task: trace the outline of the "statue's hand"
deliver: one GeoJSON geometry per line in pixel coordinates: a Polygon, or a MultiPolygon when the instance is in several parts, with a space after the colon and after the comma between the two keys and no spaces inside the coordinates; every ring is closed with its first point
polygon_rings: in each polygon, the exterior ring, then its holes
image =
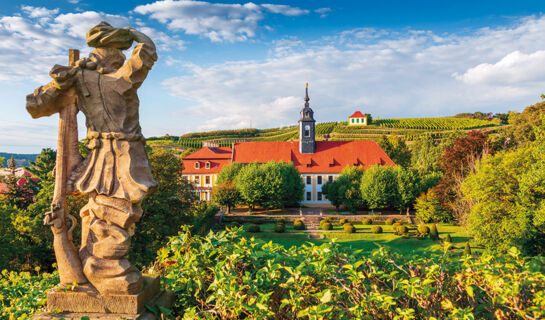
{"type": "Polygon", "coordinates": [[[46,212],[44,219],[44,225],[48,225],[52,226],[56,229],[60,230],[62,227],[64,221],[62,221],[62,214],[61,214],[63,209],[62,207],[56,204],[52,204],[52,207],[51,205],[52,210],[48,212],[46,212]]]}

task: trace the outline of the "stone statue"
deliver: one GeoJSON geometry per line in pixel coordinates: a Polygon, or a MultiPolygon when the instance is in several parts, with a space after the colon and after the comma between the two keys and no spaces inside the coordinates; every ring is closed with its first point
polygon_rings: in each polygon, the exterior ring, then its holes
{"type": "Polygon", "coordinates": [[[134,234],[135,224],[142,216],[141,202],[157,185],[151,173],[139,120],[139,103],[137,92],[157,58],[155,45],[146,35],[132,28],[116,29],[104,21],[87,32],[87,44],[94,49],[87,58],[77,59],[78,52],[72,51],[70,67],[55,65],[50,72],[53,81],[36,89],[33,93],[27,96],[26,108],[33,118],[60,113],[59,143],[57,154],[55,193],[51,209],[46,215],[44,222],[52,227],[54,234],[54,247],[61,280],[61,284],[84,283],[89,282],[102,295],[137,294],[143,290],[144,283],[141,273],[125,259],[130,246],[130,236],[134,234]],[[81,209],[82,231],[81,247],[78,255],[72,243],[71,234],[76,221],[65,209],[65,199],[68,194],[89,195],[89,202],[81,209]],[[83,160],[78,151],[76,114],[79,110],[86,116],[88,147],[91,153],[83,160]],[[122,51],[132,47],[133,41],[137,42],[131,56],[127,61],[122,51]],[[69,229],[67,218],[72,221],[69,229]]]}

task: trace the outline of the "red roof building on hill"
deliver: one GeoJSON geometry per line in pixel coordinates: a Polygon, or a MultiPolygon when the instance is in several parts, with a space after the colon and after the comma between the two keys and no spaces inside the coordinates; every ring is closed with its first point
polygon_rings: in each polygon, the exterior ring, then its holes
{"type": "Polygon", "coordinates": [[[348,125],[367,125],[368,123],[368,116],[359,111],[355,111],[348,119],[348,125]]]}
{"type": "MultiPolygon", "coordinates": [[[[201,200],[209,200],[212,187],[215,183],[217,174],[224,165],[231,163],[266,163],[270,161],[285,162],[292,162],[302,177],[305,187],[305,191],[302,203],[306,205],[324,206],[330,204],[322,193],[322,187],[326,182],[335,180],[346,166],[357,166],[365,169],[373,165],[396,165],[375,141],[316,141],[313,112],[309,105],[308,86],[304,105],[306,106],[301,110],[301,119],[299,123],[299,141],[255,141],[234,143],[232,148],[204,147],[182,158],[184,166],[183,173],[184,178],[194,183],[201,200]]],[[[367,119],[365,115],[358,111],[350,117],[361,116],[367,119]]]]}

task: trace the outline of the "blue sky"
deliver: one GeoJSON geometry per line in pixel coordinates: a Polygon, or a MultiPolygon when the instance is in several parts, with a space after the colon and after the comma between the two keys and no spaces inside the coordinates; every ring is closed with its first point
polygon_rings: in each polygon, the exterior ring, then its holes
{"type": "MultiPolygon", "coordinates": [[[[67,48],[79,48],[86,56],[85,31],[103,19],[118,27],[132,26],[148,34],[157,43],[159,59],[139,92],[141,103],[141,122],[145,136],[176,135],[191,131],[250,127],[264,128],[295,124],[301,107],[305,81],[310,83],[311,104],[319,122],[343,120],[356,109],[382,118],[454,115],[460,112],[521,110],[525,106],[536,102],[545,88],[543,36],[545,29],[543,1],[263,1],[247,2],[224,1],[118,1],[52,0],[44,1],[3,1],[0,6],[0,94],[3,98],[0,107],[0,152],[37,152],[44,147],[56,147],[57,117],[34,120],[24,111],[25,95],[49,81],[48,71],[55,64],[66,64],[67,48]]],[[[86,133],[80,116],[80,137],[86,133]]]]}

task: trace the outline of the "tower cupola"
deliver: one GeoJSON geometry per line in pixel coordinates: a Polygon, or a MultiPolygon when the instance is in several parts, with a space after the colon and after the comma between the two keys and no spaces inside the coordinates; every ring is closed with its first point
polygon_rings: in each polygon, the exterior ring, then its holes
{"type": "Polygon", "coordinates": [[[308,93],[308,81],[306,84],[306,94],[304,99],[305,103],[303,108],[300,113],[299,127],[299,149],[300,153],[306,154],[315,152],[315,126],[314,113],[309,104],[310,99],[308,93]]]}

